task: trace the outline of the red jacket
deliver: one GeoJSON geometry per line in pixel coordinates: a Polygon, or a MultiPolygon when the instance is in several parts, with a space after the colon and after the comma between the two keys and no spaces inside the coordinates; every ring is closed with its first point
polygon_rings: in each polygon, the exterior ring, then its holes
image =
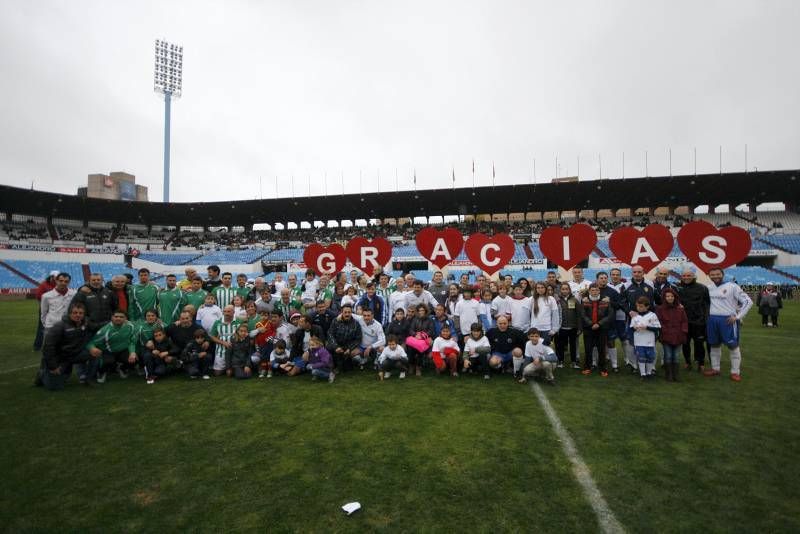
{"type": "Polygon", "coordinates": [[[676,292],[670,288],[665,288],[661,295],[663,304],[657,307],[656,314],[661,324],[661,332],[660,339],[662,343],[669,345],[681,345],[686,342],[688,331],[688,319],[684,308],[676,292]],[[671,293],[675,295],[675,301],[672,305],[668,305],[663,298],[666,293],[671,293]]]}
{"type": "Polygon", "coordinates": [[[38,301],[41,301],[42,296],[49,291],[55,288],[55,283],[51,277],[49,277],[42,282],[41,282],[35,291],[35,295],[38,301]]]}

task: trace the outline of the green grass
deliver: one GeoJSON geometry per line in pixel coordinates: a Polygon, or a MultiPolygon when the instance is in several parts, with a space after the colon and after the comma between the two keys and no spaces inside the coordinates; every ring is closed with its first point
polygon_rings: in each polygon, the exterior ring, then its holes
{"type": "MultiPolygon", "coordinates": [[[[351,373],[330,386],[304,377],[242,382],[220,379],[204,383],[173,376],[151,387],[134,378],[85,389],[72,380],[64,392],[50,393],[29,385],[34,370],[7,371],[38,363],[30,347],[35,323],[33,302],[0,302],[0,320],[12,334],[0,347],[0,474],[0,528],[5,530],[204,531],[258,530],[301,531],[596,531],[597,522],[532,391],[500,376],[487,383],[472,376],[458,380],[430,377],[378,383],[372,374],[351,373]],[[364,508],[348,518],[338,507],[354,499],[364,508]]],[[[800,525],[796,444],[800,441],[796,363],[800,306],[791,303],[783,313],[784,329],[761,329],[752,313],[743,332],[743,383],[682,373],[682,384],[642,383],[628,375],[586,378],[565,368],[558,373],[559,387],[545,390],[612,509],[628,531],[797,531],[800,525]]]]}

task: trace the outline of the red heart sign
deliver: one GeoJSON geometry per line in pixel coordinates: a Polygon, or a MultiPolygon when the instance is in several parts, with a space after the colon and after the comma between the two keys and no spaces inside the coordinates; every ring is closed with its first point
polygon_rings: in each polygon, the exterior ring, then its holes
{"type": "Polygon", "coordinates": [[[464,241],[461,232],[453,228],[447,228],[443,230],[438,230],[432,227],[426,227],[417,233],[415,239],[417,248],[422,256],[441,269],[454,260],[460,253],[464,245],[464,241]]]}
{"type": "Polygon", "coordinates": [[[685,224],[680,230],[677,237],[680,248],[690,261],[705,273],[714,268],[724,268],[733,265],[746,258],[751,248],[751,237],[745,229],[735,226],[719,228],[705,221],[699,220],[685,224]]]}
{"type": "Polygon", "coordinates": [[[335,243],[326,247],[318,243],[312,243],[306,247],[303,256],[303,260],[307,267],[312,269],[319,275],[340,272],[344,267],[347,258],[347,254],[344,248],[340,245],[335,243]]]}
{"type": "Polygon", "coordinates": [[[622,262],[632,265],[640,265],[647,273],[663,261],[669,254],[673,246],[673,238],[668,228],[660,224],[650,224],[641,231],[633,227],[627,226],[616,229],[609,238],[609,246],[614,256],[622,262]]]}
{"type": "Polygon", "coordinates": [[[392,245],[385,238],[376,238],[371,241],[361,237],[357,237],[350,240],[346,247],[347,256],[354,265],[368,276],[372,276],[376,268],[385,266],[390,261],[392,253],[392,245]]]}
{"type": "Polygon", "coordinates": [[[491,237],[481,233],[477,233],[469,236],[464,246],[466,254],[470,261],[488,274],[491,275],[500,270],[509,262],[514,255],[515,249],[514,240],[507,234],[496,234],[491,237]]]}
{"type": "Polygon", "coordinates": [[[544,255],[551,261],[568,270],[587,258],[596,245],[597,237],[595,230],[587,224],[577,223],[567,229],[557,226],[550,226],[541,233],[539,245],[544,255]]]}

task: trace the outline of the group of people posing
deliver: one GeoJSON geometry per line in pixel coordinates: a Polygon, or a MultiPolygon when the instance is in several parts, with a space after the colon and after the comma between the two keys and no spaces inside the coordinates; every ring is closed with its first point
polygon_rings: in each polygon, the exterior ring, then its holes
{"type": "Polygon", "coordinates": [[[303,276],[276,274],[271,285],[259,278],[249,284],[246,276],[220,272],[218,266],[209,266],[205,280],[190,266],[183,281],[167,274],[164,289],[151,282],[148,269],[138,270],[138,283],[118,275],[107,285],[97,272],[79,290],[69,289],[69,274],[54,274],[54,288],[42,294],[40,312],[43,331],[42,362],[34,382],[50,389],[62,389],[75,366],[80,384],[104,383],[111,372],[125,379],[133,372],[152,384],[165,375],[183,373],[194,379],[226,376],[240,379],[307,374],[314,380],[334,381],[338,374],[356,369],[376,371],[379,379],[422,375],[424,368],[455,377],[465,373],[491,378],[494,373],[510,373],[521,383],[533,377],[554,385],[556,369],[569,365],[587,375],[606,376],[621,369],[616,347],[621,347],[627,367],[646,381],[655,376],[659,352],[667,380],[677,381],[681,353],[686,371],[696,368],[707,376],[720,375],[722,345],[729,347],[732,380],[741,381],[740,324],[753,302],[735,282],[725,282],[722,269],[710,270],[710,285],[699,284],[691,267],[683,270],[679,284],[670,283],[668,269],[659,268],[654,280],[646,280],[641,266],[633,266],[631,280],[623,280],[619,268],[597,274],[594,282],[584,279],[582,268],[571,269],[572,280],[561,282],[552,270],[539,282],[504,274],[494,281],[480,274],[473,280],[465,273],[457,283],[445,283],[443,272],[435,272],[428,285],[408,274],[394,279],[380,271],[369,277],[357,271],[318,276],[310,269],[303,276]],[[578,341],[583,338],[583,362],[578,352],[578,341]],[[708,347],[710,367],[705,366],[708,347]]]}

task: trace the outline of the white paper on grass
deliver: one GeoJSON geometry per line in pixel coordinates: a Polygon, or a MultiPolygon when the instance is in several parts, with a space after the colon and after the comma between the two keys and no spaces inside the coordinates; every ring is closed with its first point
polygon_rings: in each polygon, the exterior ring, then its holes
{"type": "Polygon", "coordinates": [[[352,502],[346,504],[342,506],[343,511],[344,511],[349,515],[358,510],[362,507],[361,506],[359,502],[352,502]]]}

